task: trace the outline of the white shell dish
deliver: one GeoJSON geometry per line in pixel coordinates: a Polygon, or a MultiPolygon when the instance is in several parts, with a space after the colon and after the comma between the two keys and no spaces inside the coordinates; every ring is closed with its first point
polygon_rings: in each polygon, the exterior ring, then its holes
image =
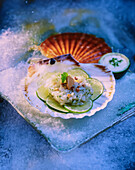
{"type": "Polygon", "coordinates": [[[23,92],[25,97],[30,104],[35,107],[43,113],[48,114],[49,114],[53,117],[60,117],[64,119],[76,118],[76,119],[85,117],[86,116],[91,116],[95,114],[98,111],[105,108],[106,107],[108,102],[112,100],[115,90],[115,79],[111,71],[106,67],[102,65],[97,64],[85,63],[79,63],[75,60],[74,60],[70,54],[69,55],[65,55],[57,57],[54,59],[58,62],[54,63],[56,64],[50,65],[50,59],[40,60],[36,63],[30,65],[28,70],[28,74],[26,78],[23,81],[23,92]],[[73,68],[75,67],[80,67],[84,70],[93,78],[95,78],[102,82],[102,83],[104,87],[104,91],[102,95],[96,100],[93,102],[93,106],[92,109],[85,113],[76,114],[74,113],[63,113],[51,110],[50,108],[46,106],[46,104],[39,99],[36,94],[36,91],[39,86],[38,81],[41,77],[43,73],[43,72],[48,71],[46,72],[60,71],[64,72],[68,68],[73,68]]]}

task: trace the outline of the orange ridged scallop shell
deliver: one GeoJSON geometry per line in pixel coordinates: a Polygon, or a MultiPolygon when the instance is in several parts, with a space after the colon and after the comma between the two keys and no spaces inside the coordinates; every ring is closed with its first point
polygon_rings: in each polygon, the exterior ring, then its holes
{"type": "Polygon", "coordinates": [[[63,34],[59,34],[51,36],[43,42],[41,44],[39,49],[41,50],[42,54],[49,58],[51,58],[59,56],[65,54],[71,54],[75,59],[81,63],[97,63],[101,57],[103,55],[112,51],[111,49],[102,38],[98,38],[95,36],[90,34],[80,33],[61,33],[63,34]]]}

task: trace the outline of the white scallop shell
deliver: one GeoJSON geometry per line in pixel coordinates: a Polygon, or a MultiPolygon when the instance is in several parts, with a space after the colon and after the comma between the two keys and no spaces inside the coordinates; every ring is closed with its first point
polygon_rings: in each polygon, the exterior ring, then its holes
{"type": "MultiPolygon", "coordinates": [[[[76,118],[76,119],[85,117],[86,116],[91,116],[95,114],[98,111],[105,108],[106,107],[108,102],[112,100],[115,90],[115,79],[112,73],[108,68],[104,66],[99,64],[85,63],[86,64],[81,63],[80,66],[75,65],[71,60],[64,59],[62,63],[61,62],[56,64],[55,63],[53,67],[48,64],[43,64],[46,62],[40,60],[40,63],[37,63],[30,66],[29,69],[28,75],[23,82],[23,89],[25,97],[30,104],[35,107],[42,112],[46,114],[50,114],[53,117],[60,117],[64,119],[76,118]],[[66,67],[64,66],[67,66],[67,68],[76,67],[80,67],[86,71],[92,78],[95,78],[102,82],[102,83],[104,87],[104,91],[102,95],[96,100],[93,102],[93,106],[91,110],[85,113],[78,114],[72,113],[67,113],[67,114],[54,111],[49,108],[37,97],[36,92],[36,91],[38,87],[38,81],[43,72],[47,69],[47,72],[50,68],[54,68],[51,70],[60,71],[66,71],[66,67]],[[66,61],[66,65],[64,64],[66,61]],[[32,74],[29,73],[31,72],[32,74]]],[[[48,59],[44,61],[48,61],[51,59],[48,59]]]]}

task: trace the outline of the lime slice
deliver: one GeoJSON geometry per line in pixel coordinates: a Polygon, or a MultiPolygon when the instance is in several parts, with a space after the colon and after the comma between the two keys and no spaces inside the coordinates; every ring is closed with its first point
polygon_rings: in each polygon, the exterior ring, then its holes
{"type": "Polygon", "coordinates": [[[85,71],[80,68],[75,68],[70,70],[67,72],[67,73],[72,76],[76,77],[79,76],[80,78],[80,76],[85,78],[89,78],[90,77],[85,71]]]}
{"type": "Polygon", "coordinates": [[[92,108],[93,104],[92,100],[89,100],[89,101],[83,104],[84,105],[80,105],[74,106],[76,105],[71,105],[65,104],[64,107],[66,109],[70,112],[75,113],[83,113],[88,111],[92,108]]]}
{"type": "Polygon", "coordinates": [[[87,82],[92,86],[93,92],[93,96],[92,94],[91,98],[93,101],[100,97],[102,94],[104,90],[103,84],[98,80],[93,78],[89,78],[88,80],[87,78],[87,82]]]}
{"type": "Polygon", "coordinates": [[[49,92],[48,88],[43,87],[45,86],[40,86],[36,92],[38,98],[41,100],[45,102],[49,94],[49,92]]]}
{"type": "Polygon", "coordinates": [[[60,112],[68,113],[69,111],[62,106],[54,99],[53,98],[53,97],[49,95],[46,100],[46,103],[50,108],[60,112]]]}

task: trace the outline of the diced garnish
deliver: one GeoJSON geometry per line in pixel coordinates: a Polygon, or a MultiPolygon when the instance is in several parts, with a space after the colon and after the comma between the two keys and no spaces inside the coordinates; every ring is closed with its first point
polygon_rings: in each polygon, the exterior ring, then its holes
{"type": "Polygon", "coordinates": [[[71,94],[67,94],[67,97],[70,98],[71,96],[71,94]]]}
{"type": "Polygon", "coordinates": [[[79,92],[81,90],[78,88],[76,88],[76,91],[79,92]]]}
{"type": "Polygon", "coordinates": [[[55,87],[54,91],[58,91],[60,89],[56,88],[55,87]]]}

